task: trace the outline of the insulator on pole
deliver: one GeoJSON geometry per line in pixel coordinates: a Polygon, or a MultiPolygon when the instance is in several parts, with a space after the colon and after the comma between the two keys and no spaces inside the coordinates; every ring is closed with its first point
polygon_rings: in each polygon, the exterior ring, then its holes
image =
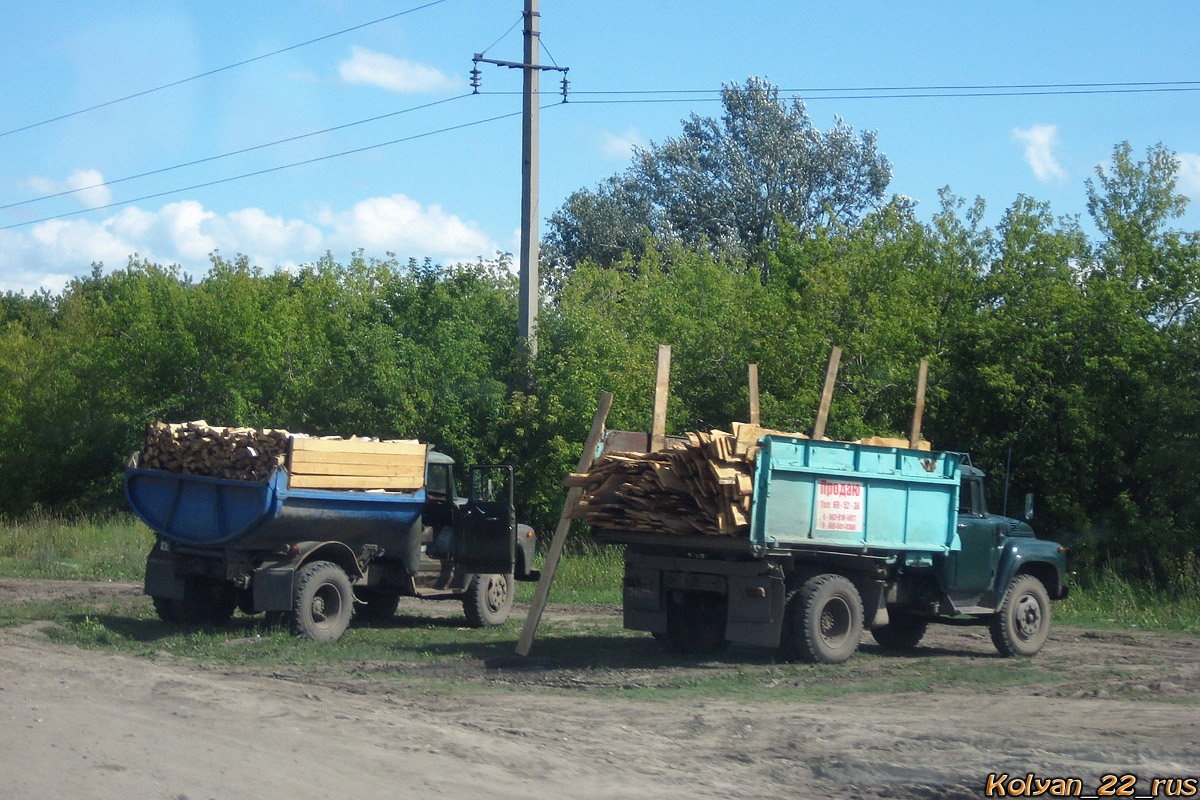
{"type": "Polygon", "coordinates": [[[473,90],[473,94],[478,94],[481,84],[481,72],[478,67],[479,61],[475,60],[473,69],[470,71],[471,79],[470,84],[473,90]]]}
{"type": "Polygon", "coordinates": [[[569,81],[566,70],[564,69],[561,84],[562,102],[564,103],[568,102],[569,86],[569,81]]]}

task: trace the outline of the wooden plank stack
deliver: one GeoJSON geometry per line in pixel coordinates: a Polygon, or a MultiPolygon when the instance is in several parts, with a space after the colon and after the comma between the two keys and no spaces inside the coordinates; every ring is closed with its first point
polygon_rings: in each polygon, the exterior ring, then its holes
{"type": "Polygon", "coordinates": [[[410,491],[424,487],[426,445],[415,440],[381,441],[357,437],[332,437],[316,438],[274,429],[235,428],[211,426],[203,420],[176,424],[156,422],[147,426],[146,441],[138,462],[142,468],[224,479],[258,481],[266,480],[277,467],[287,467],[290,488],[410,491]]]}
{"type": "Polygon", "coordinates": [[[293,488],[376,490],[413,490],[424,487],[426,452],[427,446],[416,440],[377,441],[358,438],[342,439],[292,438],[288,468],[290,477],[289,486],[293,488]]]}
{"type": "MultiPolygon", "coordinates": [[[[586,474],[569,474],[563,485],[582,488],[583,495],[572,516],[601,528],[652,533],[692,535],[748,536],[753,490],[754,465],[761,437],[770,434],[805,439],[810,438],[803,433],[774,431],[750,424],[733,423],[733,433],[717,430],[687,433],[686,445],[650,453],[614,453],[601,456],[586,474]]],[[[885,437],[868,437],[855,443],[874,446],[907,448],[908,440],[885,437]]],[[[930,450],[929,442],[922,441],[919,449],[930,450]]]]}
{"type": "MultiPolygon", "coordinates": [[[[620,453],[602,455],[587,474],[570,474],[564,484],[583,488],[583,496],[573,515],[599,527],[633,531],[734,536],[748,534],[753,486],[753,465],[761,436],[771,433],[780,433],[749,424],[735,423],[733,433],[718,430],[688,433],[685,445],[648,454],[620,453]]],[[[782,433],[788,436],[808,438],[802,434],[782,433]]]]}

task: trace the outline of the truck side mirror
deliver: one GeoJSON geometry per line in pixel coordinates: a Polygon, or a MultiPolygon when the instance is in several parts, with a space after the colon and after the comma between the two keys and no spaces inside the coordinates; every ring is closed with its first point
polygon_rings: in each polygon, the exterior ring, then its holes
{"type": "Polygon", "coordinates": [[[1024,519],[1027,521],[1032,520],[1034,516],[1034,497],[1033,493],[1027,493],[1025,496],[1024,511],[1024,519]]]}

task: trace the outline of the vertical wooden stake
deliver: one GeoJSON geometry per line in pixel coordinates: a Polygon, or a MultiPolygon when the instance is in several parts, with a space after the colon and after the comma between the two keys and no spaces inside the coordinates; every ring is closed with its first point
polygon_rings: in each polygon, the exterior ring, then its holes
{"type": "Polygon", "coordinates": [[[658,348],[653,412],[649,452],[656,452],[665,449],[665,430],[669,389],[669,379],[671,359],[671,346],[660,344],[658,348]]]}
{"type": "MultiPolygon", "coordinates": [[[[527,656],[546,604],[556,568],[559,562],[571,522],[569,515],[580,499],[583,490],[574,486],[568,491],[561,516],[547,552],[544,566],[516,650],[518,655],[527,656]]],[[[613,399],[611,393],[602,391],[593,424],[575,471],[582,474],[590,468],[604,431],[606,419],[613,399]]]]}
{"type": "Polygon", "coordinates": [[[812,439],[816,440],[824,437],[829,410],[831,403],[842,352],[840,346],[834,346],[831,352],[818,412],[812,435],[812,439]]]}
{"type": "Polygon", "coordinates": [[[928,359],[921,359],[919,367],[915,403],[909,439],[909,449],[917,449],[921,440],[921,431],[925,401],[928,365],[928,359]]]}
{"type": "Polygon", "coordinates": [[[760,414],[758,372],[758,364],[749,364],[748,369],[749,395],[749,420],[750,424],[757,426],[761,425],[760,414]]]}

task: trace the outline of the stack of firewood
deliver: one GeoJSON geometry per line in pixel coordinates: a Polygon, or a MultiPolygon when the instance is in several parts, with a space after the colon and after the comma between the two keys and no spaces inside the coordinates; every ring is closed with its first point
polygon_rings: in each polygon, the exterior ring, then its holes
{"type": "Polygon", "coordinates": [[[718,430],[688,433],[686,443],[672,449],[646,454],[625,453],[607,454],[597,460],[587,474],[570,474],[564,484],[582,488],[582,497],[571,516],[601,528],[682,534],[743,535],[748,531],[753,489],[753,465],[761,436],[771,433],[807,439],[804,434],[778,432],[735,422],[733,433],[718,430]]]}
{"type": "MultiPolygon", "coordinates": [[[[732,433],[718,430],[687,433],[686,443],[655,453],[609,453],[596,460],[587,473],[569,475],[563,485],[582,489],[581,498],[571,515],[600,528],[645,532],[739,536],[748,534],[752,504],[754,465],[761,437],[770,434],[805,439],[810,438],[802,433],[774,431],[748,424],[734,423],[732,433]]],[[[859,440],[855,444],[908,448],[907,440],[885,437],[872,437],[859,440]]],[[[919,449],[930,450],[929,442],[921,441],[919,449]]]]}
{"type": "Polygon", "coordinates": [[[140,455],[141,468],[236,480],[264,480],[276,466],[284,466],[289,448],[289,432],[282,430],[217,427],[208,425],[203,419],[191,422],[175,424],[160,422],[151,423],[147,426],[145,445],[140,455]]]}
{"type": "Polygon", "coordinates": [[[157,422],[147,425],[146,442],[136,464],[141,468],[233,480],[263,481],[278,467],[287,467],[290,488],[412,491],[424,486],[426,445],[415,440],[382,441],[357,437],[312,437],[283,430],[217,427],[199,420],[180,424],[157,422]]]}

